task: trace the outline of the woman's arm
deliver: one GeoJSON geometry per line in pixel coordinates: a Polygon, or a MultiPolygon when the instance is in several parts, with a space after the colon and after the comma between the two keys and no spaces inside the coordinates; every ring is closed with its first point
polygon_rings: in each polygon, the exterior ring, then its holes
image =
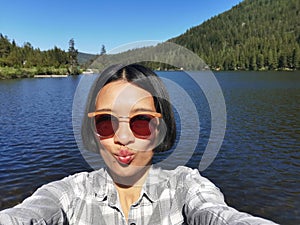
{"type": "Polygon", "coordinates": [[[71,183],[70,183],[68,178],[59,181],[53,182],[45,185],[37,190],[33,195],[26,199],[20,204],[12,208],[4,210],[0,212],[0,225],[41,225],[51,224],[52,225],[67,225],[68,223],[64,209],[66,209],[70,203],[73,192],[71,183]]]}
{"type": "Polygon", "coordinates": [[[274,222],[257,217],[251,215],[246,213],[240,212],[229,206],[225,203],[223,195],[217,187],[211,182],[207,179],[200,176],[198,170],[194,170],[186,177],[187,191],[187,201],[184,210],[185,217],[188,224],[193,225],[191,224],[215,225],[228,224],[232,225],[237,224],[241,225],[258,224],[272,225],[275,224],[274,222]]]}

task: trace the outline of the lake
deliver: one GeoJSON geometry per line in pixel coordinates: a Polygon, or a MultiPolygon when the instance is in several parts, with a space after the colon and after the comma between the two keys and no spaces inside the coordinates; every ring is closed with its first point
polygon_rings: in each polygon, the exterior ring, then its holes
{"type": "MultiPolygon", "coordinates": [[[[281,224],[300,224],[300,218],[300,109],[300,72],[217,72],[215,74],[223,93],[226,105],[227,119],[225,136],[221,147],[215,160],[201,173],[215,183],[222,191],[228,204],[242,211],[270,219],[281,224]]],[[[4,80],[0,81],[0,210],[13,206],[32,194],[39,187],[44,184],[81,171],[91,171],[92,168],[82,155],[77,146],[74,136],[72,121],[72,111],[74,94],[82,76],[62,78],[52,78],[4,80]]],[[[202,155],[209,140],[211,126],[210,107],[205,95],[193,81],[182,72],[158,72],[161,77],[179,84],[190,97],[199,116],[200,134],[194,134],[199,138],[192,157],[185,164],[197,169],[202,155]]],[[[175,112],[178,123],[178,129],[190,129],[188,124],[175,112]]],[[[187,143],[182,151],[187,151],[195,147],[187,143]]],[[[187,114],[192,113],[190,108],[186,108],[187,114]]],[[[182,97],[179,104],[184,104],[182,97]]]]}

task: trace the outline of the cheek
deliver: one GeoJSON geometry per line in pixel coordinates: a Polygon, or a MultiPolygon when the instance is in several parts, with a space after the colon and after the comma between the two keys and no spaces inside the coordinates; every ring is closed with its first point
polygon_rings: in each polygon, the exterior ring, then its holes
{"type": "Polygon", "coordinates": [[[128,147],[138,151],[150,151],[154,150],[157,146],[157,142],[155,138],[147,139],[138,139],[136,138],[135,142],[130,145],[128,145],[128,147]]]}
{"type": "Polygon", "coordinates": [[[101,149],[99,150],[103,149],[101,150],[110,150],[112,147],[114,143],[112,138],[104,139],[101,140],[99,137],[98,141],[99,139],[100,147],[101,149]]]}
{"type": "Polygon", "coordinates": [[[135,140],[135,144],[141,146],[142,148],[143,146],[145,150],[154,150],[161,142],[161,133],[157,125],[153,125],[155,126],[150,126],[149,128],[151,135],[149,137],[145,139],[141,139],[137,138],[135,140]]]}
{"type": "Polygon", "coordinates": [[[107,165],[113,162],[114,161],[113,152],[114,152],[113,149],[112,141],[108,139],[103,140],[99,141],[100,145],[98,146],[100,147],[99,152],[106,165],[107,165]]]}
{"type": "Polygon", "coordinates": [[[159,146],[162,142],[165,136],[165,133],[160,131],[156,128],[155,129],[151,131],[151,137],[148,141],[147,145],[152,147],[152,150],[159,146]]]}

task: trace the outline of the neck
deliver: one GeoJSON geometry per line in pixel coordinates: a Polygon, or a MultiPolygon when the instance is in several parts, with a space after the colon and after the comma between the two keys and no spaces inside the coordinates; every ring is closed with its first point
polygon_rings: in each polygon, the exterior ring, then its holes
{"type": "Polygon", "coordinates": [[[144,168],[142,173],[140,170],[139,175],[141,176],[135,176],[134,178],[130,177],[128,180],[128,177],[124,178],[114,177],[113,178],[115,185],[116,188],[118,192],[120,204],[125,217],[127,222],[131,205],[137,201],[139,199],[142,188],[148,174],[149,168],[151,167],[145,167],[145,170],[144,168]],[[130,182],[127,181],[129,180],[130,182]],[[123,182],[125,181],[126,183],[123,182]]]}
{"type": "Polygon", "coordinates": [[[143,186],[145,180],[148,174],[148,172],[150,168],[150,166],[145,166],[139,171],[135,174],[131,176],[127,176],[125,177],[119,176],[113,172],[114,171],[108,170],[108,171],[112,178],[116,186],[126,189],[135,186],[143,186]]]}

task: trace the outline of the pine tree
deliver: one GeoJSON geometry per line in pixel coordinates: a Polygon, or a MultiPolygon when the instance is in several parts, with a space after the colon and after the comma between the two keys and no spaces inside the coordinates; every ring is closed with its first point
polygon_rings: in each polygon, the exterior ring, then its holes
{"type": "Polygon", "coordinates": [[[257,70],[257,64],[256,55],[254,55],[250,58],[250,62],[249,69],[252,70],[257,70]]]}
{"type": "Polygon", "coordinates": [[[75,43],[73,37],[69,42],[69,48],[68,52],[69,54],[69,72],[71,75],[75,75],[79,74],[78,65],[77,57],[78,55],[78,51],[79,50],[75,49],[75,43]]]}
{"type": "Polygon", "coordinates": [[[100,55],[105,55],[106,54],[106,50],[104,45],[102,45],[101,48],[100,55]]]}
{"type": "Polygon", "coordinates": [[[263,54],[259,54],[257,58],[257,66],[258,70],[264,69],[264,55],[263,54]]]}
{"type": "Polygon", "coordinates": [[[296,46],[293,51],[293,55],[292,60],[293,68],[296,69],[300,69],[300,47],[298,46],[296,46]]]}

